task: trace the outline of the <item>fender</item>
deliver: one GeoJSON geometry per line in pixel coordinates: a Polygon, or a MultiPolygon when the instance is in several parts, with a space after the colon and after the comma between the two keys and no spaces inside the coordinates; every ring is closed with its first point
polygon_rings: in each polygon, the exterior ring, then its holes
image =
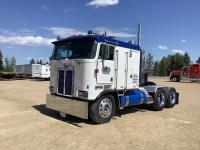
{"type": "Polygon", "coordinates": [[[116,112],[119,117],[121,117],[120,100],[119,102],[119,100],[118,91],[116,90],[106,90],[102,91],[96,98],[95,101],[99,98],[104,95],[110,94],[114,96],[116,104],[116,112]]]}

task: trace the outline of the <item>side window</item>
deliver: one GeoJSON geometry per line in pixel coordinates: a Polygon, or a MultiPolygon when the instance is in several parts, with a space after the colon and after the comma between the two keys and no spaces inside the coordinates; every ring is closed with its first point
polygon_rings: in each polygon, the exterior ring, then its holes
{"type": "Polygon", "coordinates": [[[106,45],[105,44],[101,44],[100,49],[99,55],[99,59],[101,59],[105,58],[106,45]]]}
{"type": "Polygon", "coordinates": [[[114,46],[107,45],[105,44],[101,44],[100,49],[99,55],[99,59],[112,60],[114,59],[114,46]]]}
{"type": "Polygon", "coordinates": [[[113,46],[109,46],[109,60],[113,60],[114,58],[114,47],[113,46]]]}

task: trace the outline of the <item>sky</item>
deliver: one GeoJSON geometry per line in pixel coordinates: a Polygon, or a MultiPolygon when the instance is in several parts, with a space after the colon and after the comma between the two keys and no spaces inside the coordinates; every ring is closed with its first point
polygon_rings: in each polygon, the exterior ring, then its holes
{"type": "Polygon", "coordinates": [[[106,30],[109,36],[114,36],[118,39],[125,41],[136,41],[137,37],[137,27],[140,22],[142,26],[141,48],[150,53],[154,56],[154,60],[160,60],[164,56],[171,54],[178,53],[182,54],[188,52],[193,62],[200,56],[200,17],[200,1],[198,0],[1,0],[0,9],[0,49],[2,50],[4,57],[10,57],[14,56],[17,60],[17,64],[28,64],[31,58],[38,59],[42,58],[46,62],[51,55],[53,48],[51,42],[55,40],[57,36],[64,38],[76,34],[85,34],[89,30],[102,33],[106,30]]]}

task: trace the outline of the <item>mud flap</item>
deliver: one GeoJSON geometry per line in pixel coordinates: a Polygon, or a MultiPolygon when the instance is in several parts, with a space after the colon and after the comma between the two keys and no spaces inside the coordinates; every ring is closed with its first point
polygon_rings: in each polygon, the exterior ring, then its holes
{"type": "Polygon", "coordinates": [[[179,104],[179,93],[176,93],[177,101],[176,99],[176,104],[179,104]]]}

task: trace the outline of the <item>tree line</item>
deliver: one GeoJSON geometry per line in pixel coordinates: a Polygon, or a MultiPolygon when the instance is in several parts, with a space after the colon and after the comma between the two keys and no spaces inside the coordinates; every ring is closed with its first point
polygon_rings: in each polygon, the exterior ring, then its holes
{"type": "Polygon", "coordinates": [[[36,60],[33,58],[30,59],[30,64],[49,64],[49,61],[43,62],[43,60],[42,59],[36,60]]]}
{"type": "MultiPolygon", "coordinates": [[[[190,57],[188,53],[187,52],[183,54],[184,55],[177,53],[172,55],[172,54],[165,56],[159,61],[158,60],[156,61],[153,60],[153,55],[150,53],[147,54],[145,61],[145,70],[149,75],[156,76],[168,76],[172,70],[177,69],[181,69],[183,67],[188,65],[192,63],[190,57]]],[[[200,58],[199,56],[196,62],[196,63],[200,63],[200,58]]]]}
{"type": "MultiPolygon", "coordinates": [[[[6,57],[4,58],[1,48],[0,50],[0,71],[5,72],[14,72],[14,68],[16,64],[16,58],[14,57],[6,57]]],[[[30,64],[44,64],[42,59],[40,59],[36,61],[36,60],[32,58],[30,61],[30,64]]],[[[48,60],[45,64],[49,64],[48,60]]]]}
{"type": "Polygon", "coordinates": [[[14,57],[9,57],[11,58],[6,57],[4,58],[1,49],[0,51],[0,71],[9,72],[13,72],[14,71],[14,67],[16,64],[16,58],[14,57]]]}

